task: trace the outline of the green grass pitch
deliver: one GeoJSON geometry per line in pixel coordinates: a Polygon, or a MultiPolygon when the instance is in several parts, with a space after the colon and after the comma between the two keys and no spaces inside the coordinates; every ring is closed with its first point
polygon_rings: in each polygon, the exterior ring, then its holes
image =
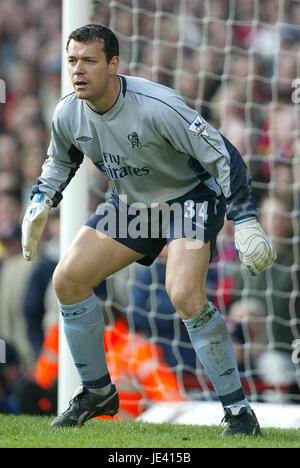
{"type": "Polygon", "coordinates": [[[168,424],[157,424],[129,421],[121,422],[106,420],[93,420],[86,423],[83,427],[73,428],[59,428],[50,426],[51,419],[47,417],[20,416],[2,415],[0,417],[0,448],[122,448],[180,448],[184,449],[197,448],[300,448],[300,429],[263,428],[261,436],[257,437],[242,436],[226,437],[221,436],[223,428],[216,426],[203,426],[168,424]]]}

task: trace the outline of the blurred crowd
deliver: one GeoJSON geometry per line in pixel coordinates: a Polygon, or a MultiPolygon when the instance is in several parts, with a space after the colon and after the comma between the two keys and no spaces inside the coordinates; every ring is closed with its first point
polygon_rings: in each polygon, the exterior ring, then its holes
{"type": "MultiPolygon", "coordinates": [[[[254,193],[259,203],[261,224],[276,245],[278,258],[272,267],[257,278],[250,278],[241,267],[234,252],[232,223],[226,223],[218,241],[217,251],[209,270],[207,288],[210,300],[214,301],[226,318],[233,338],[241,374],[254,398],[295,401],[299,403],[299,365],[292,362],[292,343],[299,339],[300,323],[299,295],[300,281],[299,218],[300,202],[300,157],[299,104],[292,101],[293,81],[300,76],[300,3],[295,0],[184,0],[161,0],[159,13],[156,0],[119,0],[112,5],[106,0],[94,1],[93,20],[112,28],[120,39],[121,64],[119,73],[144,77],[178,89],[191,107],[196,109],[237,147],[251,170],[254,193]]],[[[6,365],[0,364],[0,412],[55,412],[55,387],[42,389],[36,386],[36,368],[44,350],[48,328],[57,321],[57,308],[51,284],[51,277],[59,256],[59,209],[52,210],[40,246],[38,261],[33,264],[23,261],[20,239],[22,217],[29,202],[30,191],[38,176],[47,154],[52,114],[60,97],[61,57],[61,0],[2,0],[0,4],[0,78],[6,83],[6,102],[0,105],[0,337],[6,341],[6,365]],[[33,408],[28,408],[28,394],[36,395],[33,408]]],[[[99,292],[99,300],[110,309],[111,304],[125,315],[126,310],[130,331],[150,338],[163,352],[165,364],[175,371],[182,389],[188,392],[189,387],[199,388],[205,397],[211,393],[200,364],[196,360],[187,336],[164,290],[165,251],[150,269],[136,265],[115,278],[113,286],[99,292]]],[[[90,212],[104,199],[110,187],[98,171],[89,166],[90,212]]],[[[57,376],[57,364],[52,375],[57,376]]],[[[112,324],[114,314],[109,313],[112,324]]]]}

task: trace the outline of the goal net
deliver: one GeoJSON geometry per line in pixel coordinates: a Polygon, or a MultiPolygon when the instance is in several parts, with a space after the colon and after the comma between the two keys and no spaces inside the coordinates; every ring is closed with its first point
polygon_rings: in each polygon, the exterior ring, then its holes
{"type": "MultiPolygon", "coordinates": [[[[300,35],[300,2],[291,0],[99,0],[94,2],[93,20],[111,28],[119,38],[121,62],[119,73],[143,77],[174,88],[185,98],[186,102],[228,138],[239,150],[251,170],[254,193],[259,204],[261,224],[272,238],[278,253],[278,258],[273,267],[255,278],[250,278],[238,261],[233,245],[233,224],[226,222],[218,241],[216,253],[210,266],[207,281],[207,294],[226,319],[234,344],[244,389],[250,401],[300,402],[299,377],[300,336],[299,279],[299,191],[300,169],[299,101],[300,35]]],[[[204,370],[195,355],[185,330],[164,289],[165,266],[167,252],[163,252],[150,268],[135,264],[107,280],[106,295],[102,296],[103,306],[112,314],[115,309],[127,318],[130,332],[146,335],[148,342],[159,346],[164,351],[164,359],[175,373],[181,393],[198,400],[214,400],[216,397],[204,370]]],[[[144,404],[148,402],[147,392],[144,392],[144,404]]]]}

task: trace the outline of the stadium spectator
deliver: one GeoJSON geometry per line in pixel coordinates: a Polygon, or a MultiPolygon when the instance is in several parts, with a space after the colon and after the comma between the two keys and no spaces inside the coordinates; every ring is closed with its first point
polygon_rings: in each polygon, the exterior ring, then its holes
{"type": "MultiPolygon", "coordinates": [[[[0,170],[0,194],[7,193],[14,193],[18,191],[19,191],[22,186],[22,179],[21,174],[20,172],[15,170],[8,169],[6,170],[0,170]]],[[[1,214],[0,217],[1,219],[1,214]]]]}
{"type": "MultiPolygon", "coordinates": [[[[6,179],[7,186],[7,190],[0,190],[0,263],[15,255],[20,254],[20,232],[21,234],[20,225],[20,217],[22,212],[21,199],[21,195],[19,192],[19,187],[13,186],[11,184],[14,180],[11,171],[6,171],[9,175],[8,179],[6,179]]],[[[5,173],[4,171],[0,176],[0,180],[5,173]]]]}
{"type": "Polygon", "coordinates": [[[246,89],[238,83],[235,83],[230,79],[223,81],[221,86],[218,87],[211,101],[213,105],[211,107],[211,119],[217,123],[218,128],[223,128],[232,119],[237,119],[243,123],[245,120],[245,108],[244,108],[246,101],[246,89]]]}
{"type": "Polygon", "coordinates": [[[1,273],[1,268],[5,263],[9,259],[14,257],[20,254],[20,248],[21,228],[19,224],[12,222],[4,224],[0,228],[0,275],[1,273]]]}
{"type": "MultiPolygon", "coordinates": [[[[295,181],[293,172],[292,161],[286,160],[282,160],[276,164],[273,171],[271,175],[271,180],[269,186],[270,189],[273,190],[276,197],[289,199],[291,203],[293,199],[294,183],[295,181]]],[[[297,196],[296,198],[296,204],[295,208],[298,209],[299,205],[299,202],[297,202],[297,196]]],[[[295,195],[298,193],[295,189],[295,195]]]]}
{"type": "Polygon", "coordinates": [[[17,351],[14,346],[10,343],[6,341],[5,344],[5,365],[0,364],[0,413],[9,414],[19,414],[19,409],[16,394],[18,387],[25,377],[22,368],[19,357],[17,351]]]}
{"type": "Polygon", "coordinates": [[[37,78],[34,67],[26,62],[22,61],[12,63],[9,67],[7,79],[8,86],[7,88],[6,103],[2,111],[2,122],[6,130],[13,131],[16,125],[16,122],[18,118],[18,109],[23,98],[27,95],[34,93],[38,85],[37,78]]]}
{"type": "MultiPolygon", "coordinates": [[[[258,148],[262,154],[270,157],[272,155],[278,162],[282,159],[291,159],[294,155],[294,135],[297,124],[296,119],[296,114],[293,107],[285,107],[278,105],[268,112],[262,125],[263,132],[261,140],[258,141],[258,148]]],[[[269,173],[272,168],[269,167],[269,173]]],[[[269,160],[269,165],[272,163],[269,160]]]]}
{"type": "Polygon", "coordinates": [[[49,41],[44,41],[41,55],[40,56],[40,60],[38,65],[42,80],[41,86],[39,90],[39,97],[43,102],[43,97],[46,98],[48,103],[52,103],[51,106],[55,105],[52,99],[56,95],[60,98],[60,83],[61,61],[61,41],[60,35],[51,35],[49,41]],[[50,99],[43,95],[46,91],[50,93],[50,99]]]}
{"type": "Polygon", "coordinates": [[[6,132],[1,134],[0,135],[0,171],[9,170],[18,171],[20,146],[19,146],[17,138],[13,133],[6,132]]]}
{"type": "Polygon", "coordinates": [[[19,187],[15,187],[5,191],[0,189],[0,228],[4,233],[6,229],[9,230],[13,224],[18,224],[19,221],[22,214],[22,210],[21,197],[19,191],[19,187]]]}

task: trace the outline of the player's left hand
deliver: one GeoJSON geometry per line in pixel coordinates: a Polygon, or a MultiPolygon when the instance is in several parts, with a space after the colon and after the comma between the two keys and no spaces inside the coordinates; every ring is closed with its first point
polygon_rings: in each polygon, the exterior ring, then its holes
{"type": "Polygon", "coordinates": [[[234,237],[235,241],[235,248],[238,254],[240,261],[246,266],[248,271],[251,276],[256,276],[263,271],[275,261],[277,257],[276,251],[271,241],[260,226],[255,217],[247,218],[234,221],[235,229],[234,237]]]}

